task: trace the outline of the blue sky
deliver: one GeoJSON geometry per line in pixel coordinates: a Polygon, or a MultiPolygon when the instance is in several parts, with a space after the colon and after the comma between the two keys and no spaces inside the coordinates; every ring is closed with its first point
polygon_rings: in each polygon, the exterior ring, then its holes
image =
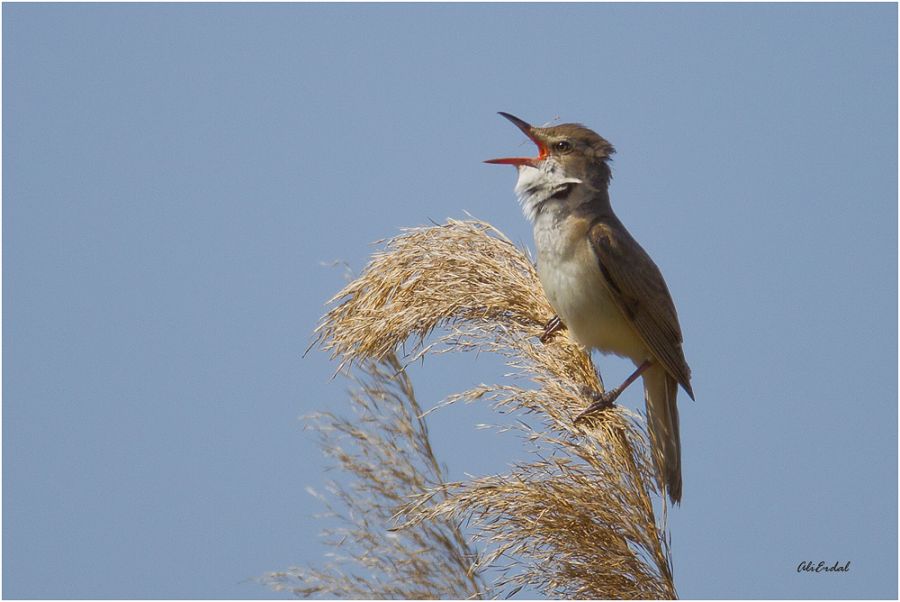
{"type": "MultiPolygon", "coordinates": [[[[3,4],[3,596],[17,598],[279,598],[251,580],[264,572],[322,560],[317,504],[304,490],[325,483],[324,460],[297,418],[313,410],[345,407],[344,384],[330,379],[335,366],[320,352],[301,358],[325,301],[344,283],[342,270],[321,264],[342,259],[358,272],[379,240],[406,228],[471,212],[529,247],[532,235],[513,198],[514,171],[480,163],[528,147],[498,109],[536,122],[583,121],[617,145],[611,199],[621,219],[661,266],[679,310],[697,401],[681,400],[685,503],[670,514],[676,582],[683,598],[896,598],[897,590],[897,12],[895,4],[486,5],[3,4]],[[847,575],[799,575],[795,567],[803,561],[852,561],[847,575]]],[[[454,477],[498,472],[523,455],[516,437],[475,430],[476,423],[503,421],[488,408],[471,405],[439,412],[431,421],[435,449],[454,477]]],[[[426,407],[467,385],[498,380],[505,370],[497,360],[482,356],[432,359],[412,373],[426,407]]],[[[625,377],[630,366],[616,358],[597,358],[609,383],[625,377]]],[[[632,408],[643,404],[636,388],[619,400],[632,408]]]]}

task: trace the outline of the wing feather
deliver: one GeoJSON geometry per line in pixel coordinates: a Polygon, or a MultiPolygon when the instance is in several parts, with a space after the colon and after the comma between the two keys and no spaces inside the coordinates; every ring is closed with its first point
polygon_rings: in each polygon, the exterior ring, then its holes
{"type": "Polygon", "coordinates": [[[619,307],[630,321],[655,358],[678,382],[693,400],[694,397],[690,383],[690,369],[684,357],[682,346],[683,340],[675,306],[660,270],[652,260],[621,224],[606,220],[599,220],[592,225],[589,232],[590,239],[606,284],[619,307]]]}

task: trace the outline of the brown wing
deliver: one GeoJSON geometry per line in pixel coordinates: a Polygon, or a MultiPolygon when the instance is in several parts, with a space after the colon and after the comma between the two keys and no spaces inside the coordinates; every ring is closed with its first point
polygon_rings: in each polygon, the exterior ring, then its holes
{"type": "Polygon", "coordinates": [[[588,233],[607,285],[620,308],[632,324],[657,361],[675,378],[693,400],[694,397],[690,383],[690,369],[685,360],[682,348],[682,336],[675,307],[661,272],[649,256],[618,221],[605,220],[594,223],[588,233]]]}

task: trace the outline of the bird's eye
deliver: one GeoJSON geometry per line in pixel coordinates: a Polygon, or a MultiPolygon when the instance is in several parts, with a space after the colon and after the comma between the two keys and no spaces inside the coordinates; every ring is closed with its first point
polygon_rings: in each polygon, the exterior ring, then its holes
{"type": "Polygon", "coordinates": [[[554,144],[555,150],[561,153],[566,153],[572,150],[572,144],[567,140],[560,140],[554,144]]]}

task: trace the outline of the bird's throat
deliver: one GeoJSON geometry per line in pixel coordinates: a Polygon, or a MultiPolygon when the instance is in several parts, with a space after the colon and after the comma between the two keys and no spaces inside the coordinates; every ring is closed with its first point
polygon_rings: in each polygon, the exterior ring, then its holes
{"type": "Polygon", "coordinates": [[[583,183],[580,179],[567,177],[553,161],[544,161],[538,167],[522,166],[518,167],[518,178],[515,190],[525,216],[531,223],[535,222],[540,214],[547,209],[548,204],[554,201],[561,203],[566,203],[574,189],[583,183]]]}

